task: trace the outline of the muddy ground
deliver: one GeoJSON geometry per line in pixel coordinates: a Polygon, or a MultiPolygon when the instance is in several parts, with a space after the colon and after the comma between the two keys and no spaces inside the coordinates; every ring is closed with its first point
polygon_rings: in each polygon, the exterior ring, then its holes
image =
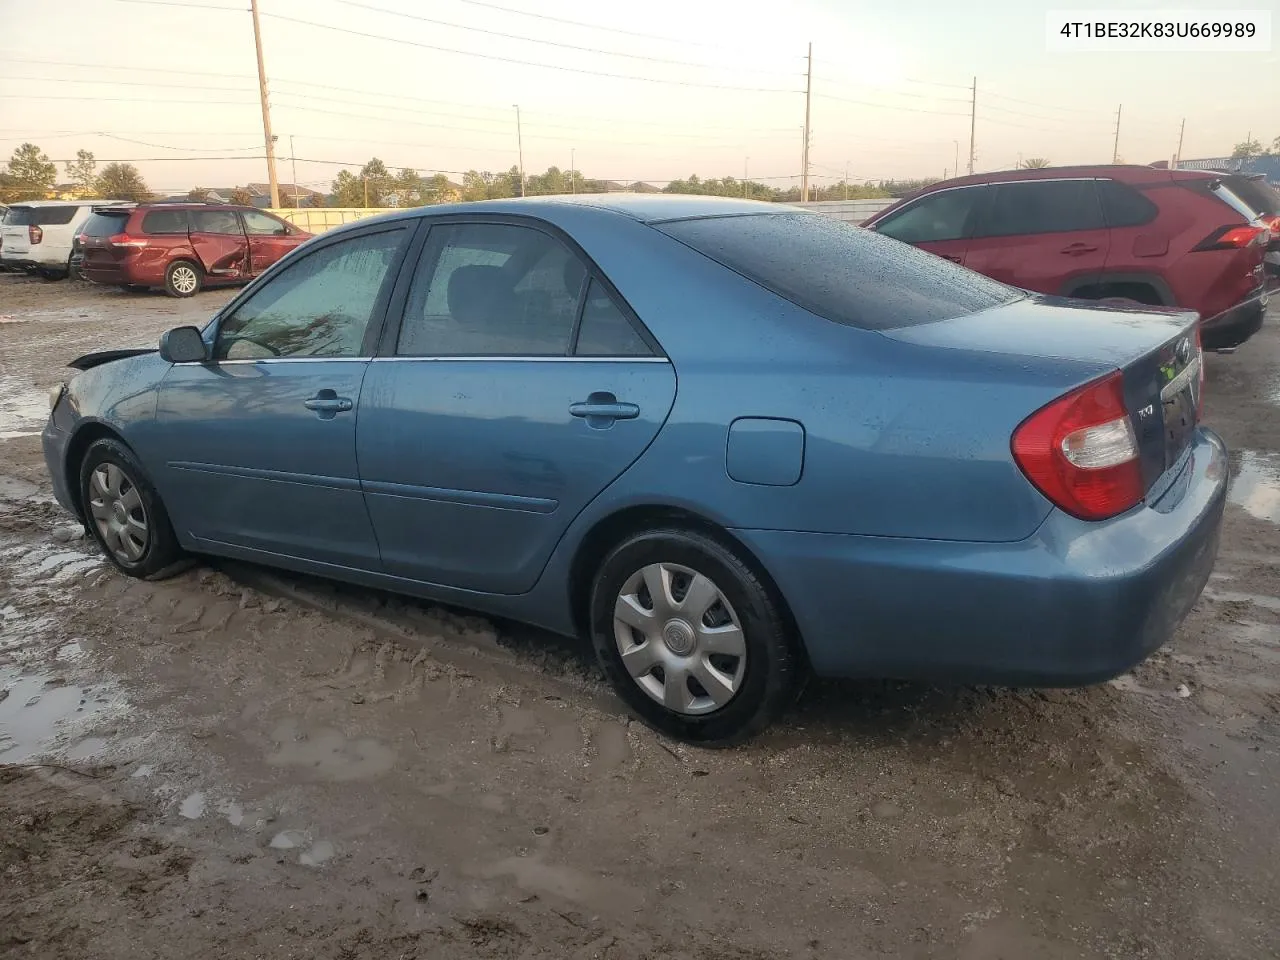
{"type": "Polygon", "coordinates": [[[869,683],[818,683],[777,727],[746,747],[711,753],[666,742],[625,716],[579,645],[377,593],[216,561],[163,583],[137,583],[112,572],[51,499],[36,435],[64,362],[93,348],[150,344],[164,328],[205,318],[229,294],[211,291],[188,301],[0,276],[0,955],[16,957],[171,958],[733,958],[1272,958],[1280,954],[1280,315],[1236,355],[1209,358],[1209,419],[1233,449],[1234,481],[1221,557],[1209,588],[1173,643],[1131,674],[1093,689],[1037,692],[869,683]]]}

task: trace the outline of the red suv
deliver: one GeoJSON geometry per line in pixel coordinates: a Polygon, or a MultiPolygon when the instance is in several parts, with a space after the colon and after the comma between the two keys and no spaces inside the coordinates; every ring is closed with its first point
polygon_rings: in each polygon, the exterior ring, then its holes
{"type": "Polygon", "coordinates": [[[1142,303],[1195,309],[1200,315],[1202,340],[1207,349],[1231,348],[1245,342],[1260,328],[1267,302],[1263,261],[1272,238],[1267,223],[1217,175],[1204,172],[1117,165],[1008,171],[954,179],[933,184],[877,213],[862,225],[930,251],[1000,281],[1040,293],[1095,299],[1120,298],[1142,303]]]}
{"type": "Polygon", "coordinates": [[[92,282],[118,285],[133,290],[162,286],[172,296],[189,297],[205,286],[246,282],[312,236],[274,215],[249,207],[196,203],[159,203],[95,208],[78,237],[82,252],[81,275],[92,282]]]}

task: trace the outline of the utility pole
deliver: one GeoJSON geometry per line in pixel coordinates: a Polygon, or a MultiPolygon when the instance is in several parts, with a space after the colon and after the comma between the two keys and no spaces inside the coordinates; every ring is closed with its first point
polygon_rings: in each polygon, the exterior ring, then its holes
{"type": "Polygon", "coordinates": [[[279,189],[275,158],[274,138],[272,134],[268,100],[268,92],[261,38],[258,5],[257,0],[250,0],[256,52],[261,106],[270,191],[270,200],[272,208],[279,208],[280,204],[279,189]]]}
{"type": "Polygon", "coordinates": [[[748,172],[749,156],[744,158],[743,198],[748,198],[748,172]]]}
{"type": "Polygon", "coordinates": [[[1181,122],[1178,145],[1174,163],[1174,167],[1176,168],[1180,162],[1185,130],[1185,118],[1183,118],[1181,122]]]}
{"type": "Polygon", "coordinates": [[[293,190],[295,209],[300,206],[299,201],[298,186],[296,172],[296,155],[294,147],[294,136],[289,134],[290,146],[291,172],[293,183],[293,190]]]}
{"type": "Polygon", "coordinates": [[[526,194],[523,160],[522,135],[522,131],[520,115],[520,109],[518,104],[513,104],[516,112],[518,143],[520,186],[520,194],[523,198],[526,194]]]}
{"type": "Polygon", "coordinates": [[[1116,124],[1114,134],[1113,154],[1112,163],[1115,164],[1119,162],[1118,146],[1120,131],[1120,126],[1122,111],[1122,104],[1117,107],[1116,124]]]}
{"type": "Polygon", "coordinates": [[[576,148],[571,148],[571,165],[570,172],[571,186],[572,193],[576,195],[576,148]]]}
{"type": "Polygon", "coordinates": [[[846,160],[844,180],[844,198],[847,202],[849,198],[849,161],[846,160]]]}
{"type": "Polygon", "coordinates": [[[974,171],[975,153],[976,115],[976,76],[974,76],[972,85],[971,106],[971,125],[970,146],[968,168],[969,175],[973,175],[974,171]]]}
{"type": "Polygon", "coordinates": [[[808,202],[809,196],[809,165],[811,100],[812,84],[812,42],[808,46],[808,62],[806,78],[804,137],[802,155],[803,159],[801,185],[801,202],[808,202]]]}
{"type": "Polygon", "coordinates": [[[364,194],[364,206],[367,210],[369,208],[368,191],[368,180],[366,176],[361,176],[364,194]]]}
{"type": "Polygon", "coordinates": [[[958,139],[954,139],[953,141],[955,149],[954,154],[954,159],[953,176],[959,176],[959,143],[958,139]]]}

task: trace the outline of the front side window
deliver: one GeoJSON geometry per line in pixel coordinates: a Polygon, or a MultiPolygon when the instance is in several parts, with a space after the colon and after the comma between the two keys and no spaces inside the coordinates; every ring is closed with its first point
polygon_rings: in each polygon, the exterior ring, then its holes
{"type": "Polygon", "coordinates": [[[190,212],[191,232],[211,234],[233,235],[242,236],[243,232],[238,218],[235,212],[226,210],[196,210],[190,212]]]}
{"type": "Polygon", "coordinates": [[[246,232],[250,235],[288,235],[289,229],[285,223],[267,214],[256,211],[242,211],[246,232]]]}
{"type": "Polygon", "coordinates": [[[1030,181],[1000,184],[975,235],[981,237],[1013,236],[1104,229],[1105,225],[1094,180],[1030,181]]]}
{"type": "Polygon", "coordinates": [[[219,325],[214,352],[215,359],[262,359],[280,357],[362,357],[363,343],[380,293],[407,231],[400,228],[344,240],[321,249],[283,269],[257,290],[219,325]]]}
{"type": "Polygon", "coordinates": [[[914,244],[963,239],[966,235],[968,225],[986,188],[979,186],[948,189],[923,197],[874,226],[877,232],[904,242],[914,244]]]}
{"type": "Polygon", "coordinates": [[[412,281],[397,344],[396,354],[410,356],[562,356],[568,353],[586,275],[586,267],[562,242],[539,230],[512,224],[443,224],[432,228],[412,281]]]}

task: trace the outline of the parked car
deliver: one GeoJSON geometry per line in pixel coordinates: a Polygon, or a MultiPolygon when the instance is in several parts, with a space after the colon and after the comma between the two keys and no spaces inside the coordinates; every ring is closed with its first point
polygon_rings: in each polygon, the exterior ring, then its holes
{"type": "Polygon", "coordinates": [[[88,202],[69,201],[24,201],[10,205],[0,223],[0,264],[11,270],[25,270],[51,280],[64,278],[69,275],[73,239],[89,217],[94,205],[88,202]]]}
{"type": "Polygon", "coordinates": [[[1240,346],[1260,328],[1268,299],[1262,259],[1271,238],[1267,223],[1232,191],[1223,175],[1203,172],[1119,165],[1007,171],[938,182],[872,216],[864,226],[923,248],[986,275],[1032,291],[1093,299],[1123,298],[1146,304],[1188,308],[1199,312],[1204,346],[1213,349],[1240,346]]]}
{"type": "Polygon", "coordinates": [[[233,557],[412,594],[591,638],[602,667],[630,708],[664,732],[701,742],[727,742],[759,730],[787,701],[803,668],[823,674],[1059,686],[1113,677],[1161,646],[1198,597],[1215,559],[1229,473],[1223,443],[1199,422],[1204,374],[1194,312],[1099,306],[1023,292],[848,223],[778,205],[720,198],[600,195],[419,208],[353,223],[321,235],[255,280],[204,326],[171,329],[154,349],[115,350],[74,360],[78,373],[55,391],[42,445],[58,501],[81,518],[110,561],[132,577],[163,576],[188,553],[233,557]]]}
{"type": "Polygon", "coordinates": [[[80,238],[84,253],[82,275],[91,282],[117,285],[134,291],[160,286],[173,297],[192,296],[204,287],[245,282],[263,272],[280,258],[309,239],[312,235],[272,214],[249,207],[196,203],[180,204],[158,203],[119,208],[98,208],[85,225],[80,238]]]}
{"type": "Polygon", "coordinates": [[[1257,211],[1269,226],[1271,233],[1271,241],[1267,249],[1265,265],[1270,287],[1273,291],[1280,288],[1280,192],[1270,185],[1262,174],[1232,174],[1222,178],[1229,188],[1253,209],[1257,211]]]}

